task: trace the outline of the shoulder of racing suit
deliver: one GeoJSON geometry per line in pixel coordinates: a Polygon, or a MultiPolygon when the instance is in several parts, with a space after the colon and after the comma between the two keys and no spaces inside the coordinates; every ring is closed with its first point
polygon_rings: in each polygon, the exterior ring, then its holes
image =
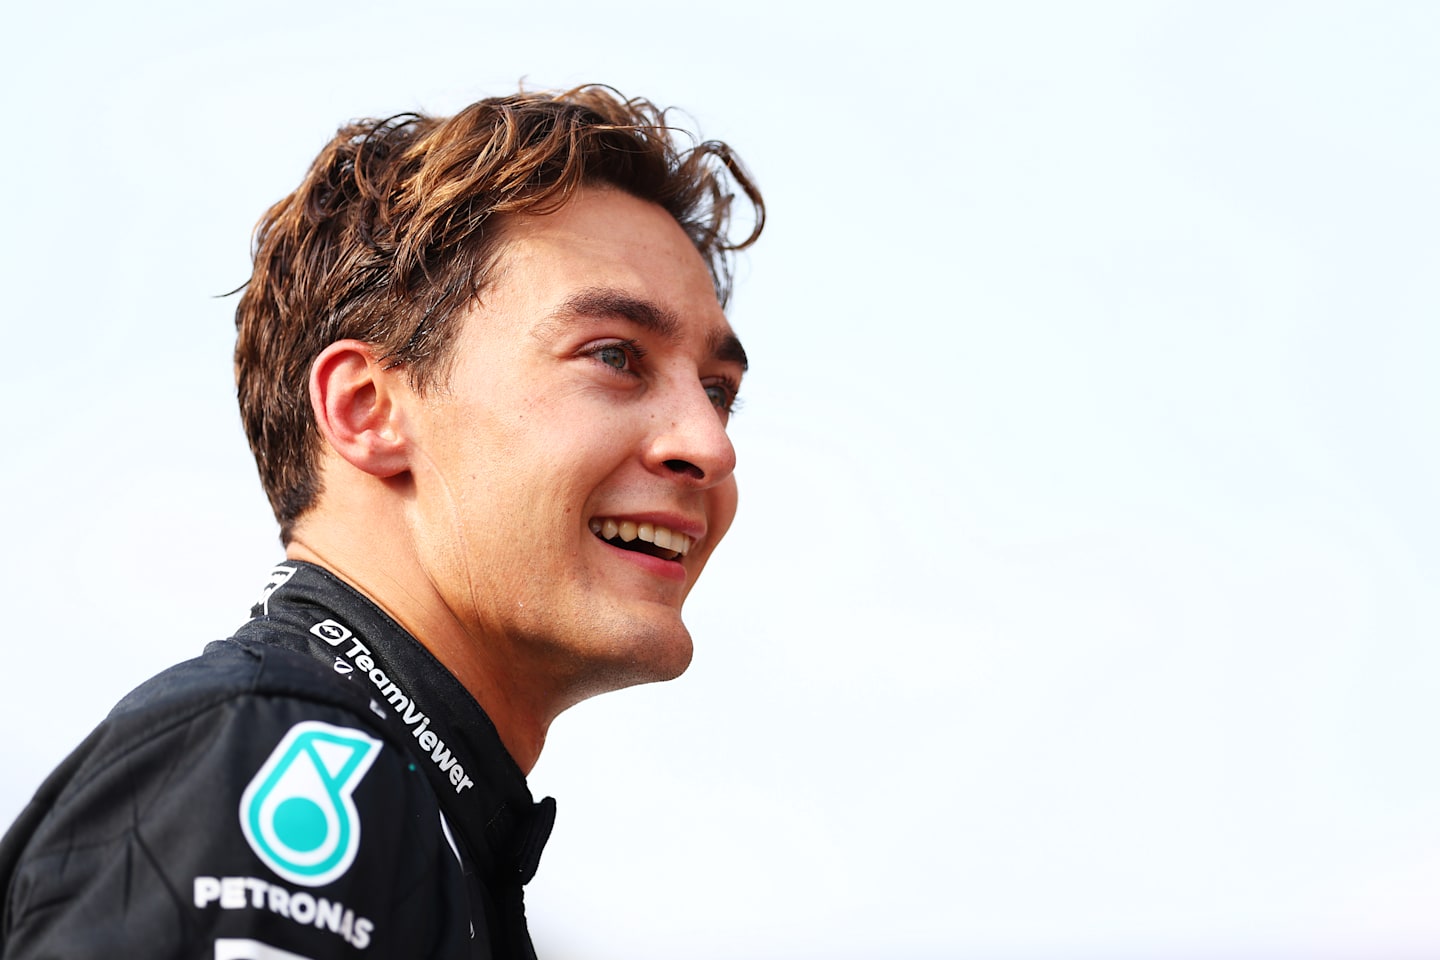
{"type": "Polygon", "coordinates": [[[475,946],[462,866],[447,834],[434,790],[365,690],[338,679],[314,659],[284,648],[231,640],[211,644],[203,656],[170,668],[131,693],[45,782],[0,846],[0,879],[6,887],[0,940],[5,958],[52,956],[226,957],[230,960],[377,956],[470,957],[475,946]]]}

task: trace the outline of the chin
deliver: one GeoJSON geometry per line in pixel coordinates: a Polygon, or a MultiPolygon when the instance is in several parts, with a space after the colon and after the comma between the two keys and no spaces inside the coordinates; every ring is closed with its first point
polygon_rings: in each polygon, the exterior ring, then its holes
{"type": "Polygon", "coordinates": [[[662,636],[651,635],[632,638],[630,646],[631,656],[627,658],[626,671],[629,678],[622,686],[664,681],[674,679],[683,674],[690,664],[693,656],[693,642],[689,632],[683,625],[665,632],[662,636]]]}
{"type": "Polygon", "coordinates": [[[638,632],[632,630],[620,637],[602,653],[584,658],[585,663],[577,664],[580,674],[575,685],[579,700],[632,686],[675,679],[685,672],[693,658],[693,642],[689,631],[682,625],[638,632]]]}
{"type": "Polygon", "coordinates": [[[676,641],[668,651],[668,657],[658,658],[649,677],[641,682],[655,682],[676,679],[684,673],[692,661],[694,649],[692,640],[687,630],[683,632],[683,642],[676,641]]]}

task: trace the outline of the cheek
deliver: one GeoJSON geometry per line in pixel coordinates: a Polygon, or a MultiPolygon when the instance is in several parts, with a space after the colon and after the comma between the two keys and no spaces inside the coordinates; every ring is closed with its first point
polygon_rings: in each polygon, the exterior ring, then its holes
{"type": "Polygon", "coordinates": [[[703,555],[690,581],[692,588],[712,554],[730,527],[736,514],[738,499],[738,489],[733,474],[726,481],[707,493],[707,533],[705,538],[706,544],[703,555]]]}
{"type": "Polygon", "coordinates": [[[711,492],[711,503],[708,520],[712,532],[711,539],[712,545],[717,544],[730,527],[736,515],[738,503],[738,487],[733,474],[711,492]]]}

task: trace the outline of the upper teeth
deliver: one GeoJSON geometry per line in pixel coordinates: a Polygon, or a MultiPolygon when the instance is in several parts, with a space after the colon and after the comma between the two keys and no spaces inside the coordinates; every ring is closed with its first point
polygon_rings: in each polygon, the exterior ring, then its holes
{"type": "Polygon", "coordinates": [[[689,536],[660,525],[607,518],[593,518],[588,522],[592,532],[605,539],[613,539],[617,537],[628,543],[637,539],[654,544],[658,547],[675,551],[680,555],[687,555],[694,541],[689,536]]]}

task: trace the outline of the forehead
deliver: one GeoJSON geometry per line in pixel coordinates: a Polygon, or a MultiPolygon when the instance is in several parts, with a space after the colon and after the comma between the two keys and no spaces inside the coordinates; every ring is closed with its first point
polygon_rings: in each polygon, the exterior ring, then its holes
{"type": "MultiPolygon", "coordinates": [[[[586,315],[607,304],[639,306],[665,319],[670,336],[714,342],[733,335],[717,298],[709,268],[681,226],[660,206],[611,188],[585,188],[555,212],[538,215],[518,215],[505,220],[496,264],[497,274],[490,296],[482,294],[481,301],[502,299],[515,306],[524,306],[536,320],[563,318],[569,306],[584,305],[586,315]]],[[[632,310],[618,309],[613,312],[629,318],[632,310]]]]}

